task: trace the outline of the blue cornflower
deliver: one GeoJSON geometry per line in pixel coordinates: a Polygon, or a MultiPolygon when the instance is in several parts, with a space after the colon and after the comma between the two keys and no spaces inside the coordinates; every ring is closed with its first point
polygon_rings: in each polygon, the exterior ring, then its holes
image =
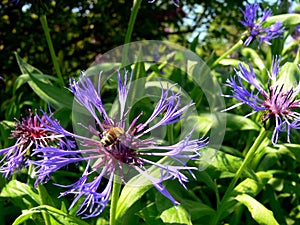
{"type": "Polygon", "coordinates": [[[267,27],[263,27],[263,23],[267,20],[266,19],[272,15],[272,11],[268,8],[263,11],[263,15],[259,21],[257,21],[257,11],[260,7],[259,4],[251,4],[246,6],[245,11],[241,9],[244,15],[244,21],[240,21],[243,25],[247,27],[249,30],[247,35],[248,37],[244,43],[245,46],[248,46],[253,40],[258,39],[259,41],[259,45],[264,42],[265,43],[271,45],[270,40],[274,39],[278,37],[284,32],[284,28],[281,22],[279,21],[267,27]]]}
{"type": "Polygon", "coordinates": [[[239,70],[235,69],[237,75],[227,80],[227,86],[232,87],[232,95],[226,97],[233,97],[240,101],[240,103],[226,110],[231,109],[242,104],[247,104],[255,111],[246,116],[248,116],[260,111],[263,112],[262,122],[265,123],[268,119],[274,127],[274,130],[272,136],[272,143],[275,145],[278,141],[279,134],[282,132],[287,132],[287,141],[290,142],[290,133],[291,129],[300,129],[300,113],[294,110],[300,107],[300,100],[296,98],[300,90],[300,84],[295,88],[288,89],[284,84],[278,82],[278,78],[280,61],[279,57],[274,57],[272,63],[272,68],[271,72],[268,72],[269,76],[268,86],[267,91],[257,79],[251,64],[248,70],[243,64],[239,63],[239,70]],[[253,85],[254,89],[249,89],[243,84],[243,80],[252,85],[253,85]]]}
{"type": "MultiPolygon", "coordinates": [[[[40,118],[29,110],[29,114],[27,117],[23,117],[20,122],[17,118],[15,127],[11,133],[11,138],[17,138],[16,143],[12,146],[4,149],[0,149],[0,153],[3,157],[0,162],[1,164],[0,171],[5,177],[9,177],[15,172],[17,172],[23,168],[28,166],[30,162],[30,157],[31,151],[35,148],[44,147],[56,144],[60,146],[70,146],[73,144],[68,140],[67,140],[62,136],[60,136],[46,129],[44,125],[48,123],[46,122],[44,115],[40,118]]],[[[44,180],[47,178],[45,176],[44,180]]]]}
{"type": "Polygon", "coordinates": [[[37,154],[43,155],[43,159],[34,163],[40,167],[37,175],[43,177],[71,163],[86,162],[86,167],[81,177],[77,182],[65,187],[70,188],[60,195],[75,194],[75,197],[70,207],[71,208],[79,201],[81,205],[76,213],[84,218],[98,216],[105,208],[111,193],[114,178],[116,177],[123,181],[133,174],[141,174],[146,179],[175,205],[180,204],[171,195],[161,183],[166,180],[176,179],[185,187],[184,182],[188,181],[187,176],[183,174],[181,170],[186,170],[193,175],[192,170],[197,168],[187,166],[186,161],[199,159],[200,150],[208,143],[207,139],[201,138],[191,140],[192,131],[181,141],[172,145],[162,145],[161,142],[151,137],[151,132],[155,129],[181,120],[190,110],[192,102],[184,106],[180,106],[181,95],[173,92],[171,87],[162,90],[161,96],[149,118],[144,123],[139,123],[142,112],[133,119],[126,125],[129,120],[128,115],[129,109],[126,104],[131,84],[132,73],[129,78],[126,70],[124,74],[124,78],[120,77],[122,72],[118,71],[118,99],[120,107],[118,117],[110,118],[105,110],[100,93],[101,89],[101,73],[99,77],[97,91],[90,78],[82,71],[79,81],[71,80],[70,89],[80,105],[87,109],[96,124],[95,127],[81,125],[85,130],[82,135],[72,133],[61,127],[57,121],[45,116],[49,129],[62,135],[74,137],[77,141],[79,148],[75,150],[65,150],[53,147],[46,147],[35,150],[37,154]],[[147,171],[148,167],[155,167],[160,171],[155,176],[147,171]],[[167,157],[170,163],[163,163],[160,159],[167,157]]]}

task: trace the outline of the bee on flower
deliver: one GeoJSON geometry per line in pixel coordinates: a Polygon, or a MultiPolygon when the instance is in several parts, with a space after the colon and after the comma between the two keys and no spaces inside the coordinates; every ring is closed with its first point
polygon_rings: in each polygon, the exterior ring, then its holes
{"type": "Polygon", "coordinates": [[[34,162],[38,168],[38,176],[48,176],[53,172],[72,163],[86,162],[86,167],[79,180],[65,188],[69,188],[60,195],[74,194],[75,196],[70,208],[74,207],[75,203],[80,202],[80,207],[76,213],[84,218],[94,217],[100,214],[106,206],[110,196],[115,177],[126,180],[126,176],[132,171],[145,177],[155,188],[175,205],[179,204],[163,185],[164,181],[172,179],[178,180],[184,187],[189,178],[182,171],[186,171],[191,174],[195,167],[187,166],[187,160],[199,160],[201,149],[208,144],[207,138],[191,139],[193,129],[178,143],[170,145],[162,145],[161,142],[151,137],[151,132],[157,128],[178,122],[188,113],[193,103],[181,106],[181,94],[173,91],[172,87],[162,88],[160,98],[156,104],[152,113],[145,122],[140,122],[143,112],[138,113],[130,122],[128,115],[129,110],[126,104],[132,80],[132,73],[128,76],[129,72],[125,70],[124,74],[119,69],[118,74],[118,90],[119,116],[110,117],[104,108],[101,94],[101,72],[98,79],[98,88],[94,87],[92,80],[83,71],[78,81],[73,79],[70,83],[70,89],[74,95],[77,102],[88,111],[96,126],[88,125],[82,125],[85,131],[80,134],[70,132],[61,127],[57,121],[44,114],[46,127],[59,134],[75,138],[79,147],[73,150],[65,150],[58,147],[43,147],[35,150],[35,154],[44,155],[42,159],[34,162]],[[159,175],[153,176],[146,168],[155,167],[159,169],[159,175]],[[165,157],[169,158],[172,162],[167,164],[160,160],[165,157]],[[100,184],[105,186],[100,188],[100,184]]]}

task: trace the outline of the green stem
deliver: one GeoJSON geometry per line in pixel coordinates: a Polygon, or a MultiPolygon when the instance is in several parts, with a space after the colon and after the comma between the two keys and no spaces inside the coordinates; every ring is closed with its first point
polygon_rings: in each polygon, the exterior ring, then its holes
{"type": "MultiPolygon", "coordinates": [[[[41,203],[41,205],[47,205],[47,204],[44,198],[42,192],[43,194],[42,188],[41,190],[41,185],[37,185],[39,186],[37,187],[41,203]]],[[[49,215],[46,213],[48,212],[42,211],[42,215],[44,219],[45,225],[51,225],[51,223],[49,215]]]]}
{"type": "Polygon", "coordinates": [[[170,124],[167,128],[168,142],[172,144],[174,143],[174,124],[170,124]]]}
{"type": "MultiPolygon", "coordinates": [[[[137,16],[142,0],[134,0],[129,22],[128,24],[128,28],[126,34],[124,43],[124,47],[122,55],[122,66],[127,65],[127,61],[126,63],[127,58],[128,48],[129,46],[127,45],[131,40],[133,29],[137,16]]],[[[118,176],[115,175],[114,179],[112,192],[111,196],[110,217],[110,225],[116,225],[117,221],[116,214],[117,205],[120,193],[121,187],[121,183],[118,177],[118,176]]]]}
{"type": "Polygon", "coordinates": [[[47,21],[46,16],[47,15],[41,15],[40,17],[40,21],[42,25],[46,39],[49,49],[53,64],[56,71],[57,77],[58,77],[60,86],[65,87],[64,82],[60,69],[59,65],[55,52],[51,38],[47,21]]]}
{"type": "Polygon", "coordinates": [[[114,178],[113,187],[111,197],[110,215],[110,225],[116,225],[117,223],[116,213],[117,205],[120,193],[121,187],[121,183],[119,178],[115,174],[114,178]]]}
{"type": "Polygon", "coordinates": [[[128,50],[128,46],[126,44],[128,44],[131,40],[131,38],[134,26],[137,16],[142,0],[134,0],[132,9],[129,22],[128,24],[128,28],[126,34],[124,43],[125,45],[124,47],[122,61],[122,65],[126,65],[127,63],[126,64],[128,50]]]}
{"type": "Polygon", "coordinates": [[[125,38],[125,44],[129,43],[131,40],[132,33],[133,29],[136,19],[138,13],[142,0],[134,0],[133,5],[132,11],[131,13],[129,22],[128,27],[125,38]]]}
{"type": "Polygon", "coordinates": [[[218,222],[223,212],[226,207],[224,207],[228,200],[232,195],[233,190],[238,180],[244,171],[255,155],[256,152],[262,147],[264,147],[260,145],[264,142],[263,141],[268,134],[268,132],[263,128],[261,128],[259,135],[256,139],[254,143],[247,153],[244,160],[231,181],[219,205],[218,204],[217,212],[215,216],[210,223],[210,225],[216,225],[218,222]]]}
{"type": "Polygon", "coordinates": [[[214,69],[219,63],[219,62],[225,58],[239,48],[243,45],[243,41],[242,40],[238,40],[240,41],[238,42],[231,48],[223,54],[215,61],[211,67],[211,69],[214,69]]]}
{"type": "Polygon", "coordinates": [[[27,180],[27,184],[30,186],[34,186],[33,177],[33,170],[34,172],[33,164],[30,163],[28,169],[27,173],[28,175],[27,180]]]}

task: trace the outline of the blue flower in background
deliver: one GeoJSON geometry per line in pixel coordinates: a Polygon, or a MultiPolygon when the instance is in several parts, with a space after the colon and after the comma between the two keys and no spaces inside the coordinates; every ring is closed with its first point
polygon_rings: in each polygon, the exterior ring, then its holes
{"type": "Polygon", "coordinates": [[[116,176],[122,180],[126,180],[126,176],[132,171],[145,177],[158,191],[171,200],[174,205],[179,204],[165,188],[161,183],[166,180],[176,179],[185,187],[184,183],[189,180],[181,171],[186,170],[193,175],[192,170],[197,168],[187,166],[186,161],[199,159],[201,149],[208,144],[207,139],[200,138],[191,140],[192,131],[182,140],[172,145],[163,145],[151,136],[151,131],[159,127],[178,122],[189,113],[192,102],[184,106],[180,107],[180,94],[173,92],[171,87],[161,90],[161,96],[149,118],[144,122],[138,122],[142,115],[141,111],[127,126],[129,110],[126,106],[132,76],[128,77],[128,71],[125,71],[123,79],[119,70],[118,75],[118,99],[120,107],[118,117],[110,118],[105,110],[100,93],[101,89],[100,83],[101,75],[100,73],[96,90],[91,80],[83,71],[78,82],[73,79],[70,83],[70,88],[78,103],[86,109],[97,125],[81,126],[86,130],[84,136],[69,132],[60,126],[58,122],[45,115],[46,121],[45,125],[54,132],[66,136],[74,137],[77,141],[79,148],[75,150],[66,150],[54,147],[43,147],[35,150],[35,154],[43,155],[43,159],[33,162],[39,167],[38,176],[44,177],[49,175],[53,172],[72,163],[86,162],[85,170],[78,181],[65,187],[69,189],[60,195],[74,194],[75,197],[70,207],[71,208],[79,201],[81,205],[76,213],[84,218],[98,216],[105,208],[111,193],[113,182],[116,176]],[[146,169],[156,167],[159,172],[154,176],[146,169]],[[162,163],[161,158],[167,158],[173,163],[162,163]]]}
{"type": "Polygon", "coordinates": [[[300,90],[300,85],[293,89],[285,90],[284,84],[280,84],[277,82],[278,78],[280,59],[276,58],[273,58],[272,65],[272,70],[269,74],[268,88],[266,90],[257,79],[251,64],[248,69],[241,62],[238,69],[236,69],[236,75],[227,80],[227,85],[232,88],[232,95],[229,96],[237,99],[240,103],[230,108],[229,109],[242,104],[247,104],[255,111],[246,116],[252,115],[254,113],[261,111],[263,112],[263,116],[262,120],[264,123],[269,119],[274,126],[274,129],[272,137],[272,143],[275,145],[278,141],[279,132],[287,132],[287,141],[290,142],[290,133],[291,129],[300,129],[300,113],[296,111],[300,106],[300,100],[296,98],[300,90]],[[242,82],[245,81],[254,87],[254,89],[248,88],[242,82]]]}
{"type": "MultiPolygon", "coordinates": [[[[30,164],[30,155],[33,149],[42,147],[46,147],[51,145],[66,146],[73,146],[72,142],[64,137],[46,129],[44,125],[48,124],[44,116],[40,118],[29,110],[29,114],[27,117],[23,117],[20,121],[15,119],[17,123],[15,127],[11,133],[11,138],[17,138],[16,142],[13,146],[4,149],[0,149],[0,153],[3,157],[0,162],[1,162],[0,172],[4,174],[5,177],[9,177],[15,172],[19,171],[30,164]]],[[[44,180],[47,178],[45,176],[44,180]]]]}
{"type": "Polygon", "coordinates": [[[243,13],[244,17],[244,21],[240,21],[241,23],[249,29],[248,34],[245,36],[249,37],[245,40],[244,45],[247,46],[253,41],[256,39],[259,41],[259,45],[264,42],[265,43],[271,45],[270,41],[278,37],[284,32],[284,28],[281,22],[279,21],[267,27],[263,27],[263,23],[265,22],[267,18],[271,16],[272,14],[271,10],[267,8],[263,12],[263,14],[260,20],[257,20],[257,12],[260,8],[259,4],[251,4],[246,6],[245,11],[241,9],[243,13]]]}

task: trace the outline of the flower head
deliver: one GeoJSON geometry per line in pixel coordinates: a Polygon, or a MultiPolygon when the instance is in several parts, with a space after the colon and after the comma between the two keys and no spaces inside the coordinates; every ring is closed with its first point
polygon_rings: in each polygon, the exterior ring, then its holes
{"type": "Polygon", "coordinates": [[[78,82],[71,80],[70,88],[78,103],[88,111],[97,126],[80,124],[84,129],[83,135],[69,132],[61,127],[58,122],[45,115],[48,126],[53,132],[76,138],[79,148],[75,150],[64,150],[60,148],[46,147],[37,149],[36,153],[45,156],[42,160],[34,162],[40,167],[38,172],[39,176],[45,176],[71,163],[77,163],[81,161],[87,161],[87,166],[80,179],[75,183],[65,187],[70,188],[61,195],[76,194],[75,198],[70,207],[73,207],[78,200],[83,198],[82,203],[77,213],[85,218],[99,215],[105,207],[110,195],[114,178],[125,180],[133,174],[141,174],[175,205],[180,204],[170,194],[162,184],[164,180],[177,179],[182,185],[189,180],[181,171],[186,170],[193,175],[192,170],[197,168],[187,166],[186,161],[191,160],[197,160],[200,154],[199,150],[207,144],[207,139],[197,139],[191,140],[192,131],[182,140],[175,144],[165,145],[151,137],[151,131],[160,127],[175,123],[187,115],[193,103],[183,106],[180,103],[181,98],[180,94],[173,92],[172,87],[162,88],[161,95],[152,113],[145,122],[140,122],[143,112],[138,113],[130,122],[128,116],[129,109],[126,104],[131,84],[132,75],[128,76],[128,71],[122,76],[119,70],[118,75],[118,90],[119,114],[111,118],[105,110],[100,93],[101,89],[100,81],[102,74],[99,75],[97,91],[91,80],[83,71],[78,82]],[[158,172],[154,174],[149,172],[148,168],[156,168],[158,172]],[[99,188],[99,184],[106,184],[105,188],[99,188]],[[161,158],[168,159],[168,164],[161,158]]]}
{"type": "Polygon", "coordinates": [[[15,144],[11,147],[0,150],[0,155],[4,155],[0,162],[2,163],[0,170],[0,172],[4,174],[5,178],[11,176],[13,172],[18,171],[25,167],[29,165],[30,156],[31,152],[34,148],[45,147],[51,144],[56,143],[61,146],[63,145],[70,146],[72,143],[66,143],[64,139],[60,137],[46,129],[44,125],[47,123],[44,116],[40,118],[29,110],[29,114],[27,117],[23,117],[20,121],[15,119],[17,123],[14,129],[11,133],[11,137],[17,139],[15,144]]]}
{"type": "MultiPolygon", "coordinates": [[[[239,63],[239,69],[236,69],[236,76],[230,78],[227,82],[227,86],[232,87],[232,95],[228,96],[233,97],[240,101],[242,104],[246,104],[254,110],[254,113],[259,111],[263,112],[263,116],[262,121],[265,123],[268,119],[274,125],[274,129],[272,137],[272,141],[274,145],[278,142],[278,137],[281,132],[287,132],[287,141],[290,142],[290,133],[291,129],[300,129],[300,113],[294,110],[300,107],[300,100],[295,98],[300,90],[300,84],[295,88],[288,89],[284,84],[277,82],[278,80],[280,58],[274,57],[272,63],[272,69],[269,73],[269,80],[267,90],[261,84],[258,80],[251,65],[250,64],[248,70],[243,64],[239,63]],[[245,81],[254,87],[254,90],[250,90],[244,85],[243,81],[245,81]]],[[[254,114],[252,113],[248,115],[254,114]]]]}
{"type": "Polygon", "coordinates": [[[244,43],[245,46],[248,46],[253,40],[258,39],[259,41],[259,45],[264,42],[265,43],[271,45],[270,40],[274,39],[278,37],[284,32],[284,28],[282,27],[282,23],[279,21],[267,27],[263,27],[263,23],[267,20],[266,19],[272,15],[272,13],[270,9],[265,9],[261,18],[258,22],[257,19],[257,12],[260,7],[259,4],[249,4],[251,5],[247,5],[245,11],[241,9],[244,15],[244,21],[239,21],[250,30],[248,32],[248,37],[244,43]]]}

